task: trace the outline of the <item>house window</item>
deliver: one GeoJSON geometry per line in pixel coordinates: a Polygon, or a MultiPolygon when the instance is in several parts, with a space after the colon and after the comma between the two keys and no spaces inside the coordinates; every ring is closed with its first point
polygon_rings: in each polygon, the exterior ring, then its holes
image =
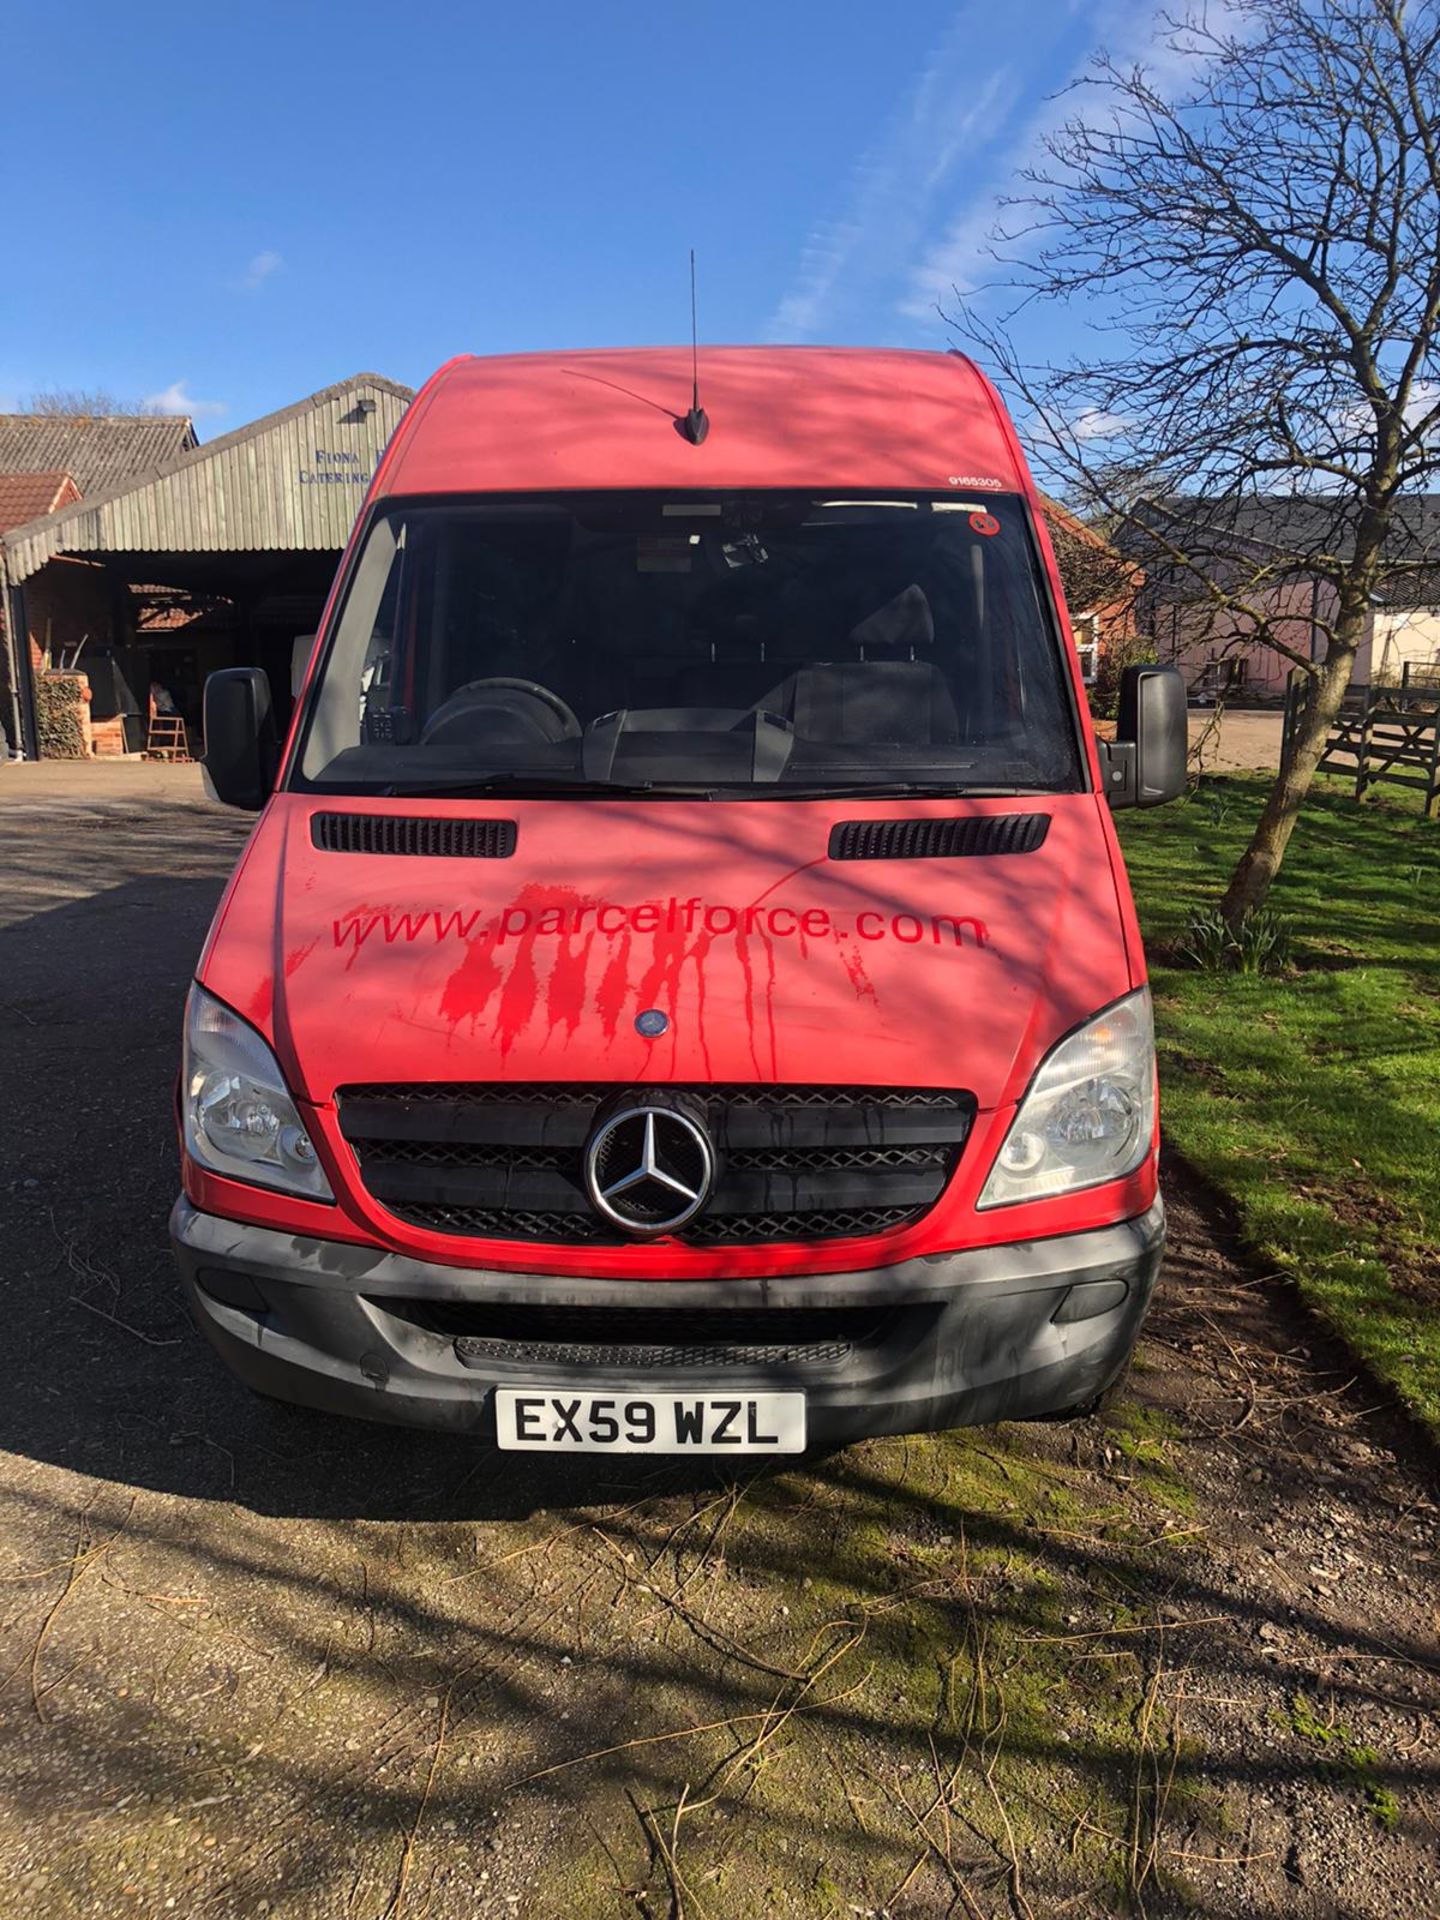
{"type": "Polygon", "coordinates": [[[1231,656],[1207,662],[1198,684],[1203,691],[1224,692],[1243,687],[1247,682],[1249,661],[1247,656],[1231,656]]]}
{"type": "Polygon", "coordinates": [[[1088,685],[1093,684],[1097,678],[1099,643],[1099,615],[1091,614],[1080,617],[1074,626],[1073,637],[1079,655],[1083,680],[1088,685]]]}

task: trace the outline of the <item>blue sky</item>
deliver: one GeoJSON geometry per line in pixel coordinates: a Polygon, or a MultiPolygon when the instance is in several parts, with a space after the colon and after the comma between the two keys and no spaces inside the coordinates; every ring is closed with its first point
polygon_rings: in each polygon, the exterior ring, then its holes
{"type": "MultiPolygon", "coordinates": [[[[818,0],[485,4],[250,4],[242,8],[11,0],[6,19],[7,104],[0,128],[11,271],[0,305],[0,404],[41,389],[94,387],[191,411],[207,437],[363,368],[415,383],[452,352],[664,342],[687,334],[686,249],[699,250],[702,339],[946,345],[934,300],[986,271],[980,249],[999,194],[1060,110],[1049,100],[1099,43],[1126,54],[1144,50],[1154,16],[1148,0],[863,6],[818,0]]],[[[1036,344],[1064,352],[1081,320],[1052,315],[1036,344]]]]}

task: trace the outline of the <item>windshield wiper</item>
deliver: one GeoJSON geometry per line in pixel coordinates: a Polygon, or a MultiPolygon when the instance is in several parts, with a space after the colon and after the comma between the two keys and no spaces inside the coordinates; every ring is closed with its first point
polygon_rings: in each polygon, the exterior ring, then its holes
{"type": "Polygon", "coordinates": [[[646,781],[622,783],[577,778],[572,780],[518,774],[489,776],[476,779],[448,781],[397,781],[381,790],[388,797],[483,797],[498,795],[519,798],[544,798],[581,796],[619,798],[666,794],[703,795],[703,789],[684,786],[669,786],[646,781]]]}
{"type": "Polygon", "coordinates": [[[1012,785],[972,785],[956,781],[941,780],[932,782],[830,783],[805,785],[783,781],[765,791],[778,797],[811,799],[864,800],[916,797],[927,797],[940,799],[1006,797],[1040,790],[1012,785]]]}
{"type": "Polygon", "coordinates": [[[864,801],[914,797],[947,798],[1008,797],[1039,792],[1040,788],[1011,785],[968,785],[960,782],[794,783],[788,781],[687,783],[646,781],[614,782],[577,777],[573,780],[506,774],[454,781],[398,781],[378,790],[387,797],[482,797],[546,798],[595,797],[599,798],[676,797],[707,800],[824,799],[864,801]]]}

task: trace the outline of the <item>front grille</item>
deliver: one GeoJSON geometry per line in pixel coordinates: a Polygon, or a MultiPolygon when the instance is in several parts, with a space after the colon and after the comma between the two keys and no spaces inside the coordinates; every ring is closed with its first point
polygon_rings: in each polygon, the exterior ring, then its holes
{"type": "Polygon", "coordinates": [[[861,1169],[874,1167],[929,1166],[933,1159],[933,1149],[930,1145],[892,1148],[876,1147],[794,1150],[744,1149],[727,1154],[727,1165],[733,1170],[759,1167],[787,1171],[814,1170],[861,1169]]]}
{"type": "Polygon", "coordinates": [[[672,1237],[682,1244],[711,1247],[850,1238],[889,1232],[914,1222],[938,1199],[958,1159],[974,1117],[974,1101],[967,1093],[929,1089],[758,1085],[624,1088],[588,1083],[369,1085],[340,1090],[338,1116],[368,1191],[400,1220],[435,1233],[512,1241],[625,1245],[632,1240],[595,1213],[582,1186],[584,1149],[599,1119],[620,1105],[653,1095],[678,1102],[707,1128],[715,1149],[717,1176],[705,1209],[672,1237]]]}
{"type": "Polygon", "coordinates": [[[928,1209],[925,1205],[914,1207],[831,1208],[775,1213],[751,1213],[732,1216],[701,1216],[682,1237],[699,1245],[754,1244],[790,1240],[856,1238],[891,1231],[915,1221],[928,1209]]]}
{"type": "Polygon", "coordinates": [[[409,1204],[386,1200],[387,1209],[404,1222],[428,1231],[457,1236],[532,1242],[568,1242],[588,1244],[622,1244],[620,1236],[608,1231],[604,1222],[590,1212],[530,1209],[513,1206],[501,1208],[462,1208],[439,1204],[409,1204]]]}
{"type": "Polygon", "coordinates": [[[877,1309],[755,1310],[559,1308],[538,1306],[520,1308],[481,1303],[376,1298],[371,1305],[422,1328],[453,1339],[460,1359],[471,1366],[502,1362],[539,1366],[663,1371],[785,1366],[808,1368],[840,1365],[858,1348],[876,1346],[891,1333],[897,1314],[877,1309]]]}

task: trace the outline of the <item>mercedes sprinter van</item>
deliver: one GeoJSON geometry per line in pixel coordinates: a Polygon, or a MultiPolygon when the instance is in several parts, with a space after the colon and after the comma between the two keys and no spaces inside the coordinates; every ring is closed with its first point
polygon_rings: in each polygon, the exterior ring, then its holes
{"type": "Polygon", "coordinates": [[[1162,1253],[1155,1062],[1144,960],[1110,808],[1170,799],[1184,783],[1185,693],[1174,669],[1130,670],[1116,741],[1097,746],[1039,497],[997,393],[954,353],[746,348],[703,352],[695,393],[688,350],[458,358],[419,392],[380,463],[340,568],[283,750],[264,674],[232,668],[206,687],[206,771],[217,797],[261,815],[214,920],[187,1004],[179,1099],[184,1181],[171,1232],[196,1320],[234,1371],[260,1393],[367,1418],[473,1432],[505,1449],[789,1453],[862,1435],[1084,1411],[1118,1378],[1136,1338],[1162,1253]]]}

